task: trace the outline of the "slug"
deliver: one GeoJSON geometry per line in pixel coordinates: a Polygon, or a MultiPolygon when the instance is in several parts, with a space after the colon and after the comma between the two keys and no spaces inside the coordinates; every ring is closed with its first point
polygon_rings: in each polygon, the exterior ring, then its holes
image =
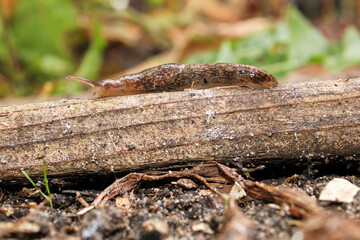
{"type": "Polygon", "coordinates": [[[94,96],[103,97],[129,95],[153,92],[172,91],[178,91],[183,90],[191,86],[197,89],[211,88],[211,87],[236,85],[240,86],[258,88],[269,88],[278,86],[277,79],[262,69],[253,66],[237,64],[225,63],[188,64],[171,63],[147,69],[140,72],[119,77],[118,79],[107,79],[99,82],[95,82],[82,78],[70,76],[66,78],[77,80],[87,84],[94,88],[94,96]]]}

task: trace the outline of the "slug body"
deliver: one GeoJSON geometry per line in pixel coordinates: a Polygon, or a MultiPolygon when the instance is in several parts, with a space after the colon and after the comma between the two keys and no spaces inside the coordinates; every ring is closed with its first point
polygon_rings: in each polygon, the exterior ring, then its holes
{"type": "Polygon", "coordinates": [[[276,78],[262,69],[253,66],[237,64],[225,63],[188,64],[170,63],[158,66],[144,70],[140,72],[123,76],[117,79],[109,79],[98,82],[94,82],[81,78],[68,76],[68,78],[78,80],[94,87],[94,96],[103,97],[129,95],[153,92],[174,91],[180,91],[191,87],[192,86],[196,89],[201,89],[222,86],[230,86],[235,85],[256,88],[270,88],[278,85],[276,78]]]}

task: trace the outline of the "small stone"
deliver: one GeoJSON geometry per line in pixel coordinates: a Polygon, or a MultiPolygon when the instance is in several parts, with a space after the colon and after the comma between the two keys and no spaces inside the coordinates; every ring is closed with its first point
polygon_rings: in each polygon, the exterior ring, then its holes
{"type": "Polygon", "coordinates": [[[214,234],[214,232],[207,223],[196,221],[192,224],[192,226],[191,227],[193,231],[198,232],[203,232],[209,234],[214,234]]]}
{"type": "Polygon", "coordinates": [[[4,214],[4,215],[8,217],[14,214],[14,208],[12,206],[8,205],[4,205],[0,206],[0,212],[4,214]]]}
{"type": "Polygon", "coordinates": [[[340,202],[347,203],[351,203],[354,199],[355,195],[357,194],[360,189],[360,188],[353,184],[347,180],[339,178],[335,178],[328,183],[327,184],[324,188],[320,194],[319,200],[324,201],[340,202]]]}
{"type": "Polygon", "coordinates": [[[239,183],[235,182],[229,194],[232,198],[236,199],[240,199],[246,196],[246,192],[244,190],[240,185],[239,183]]]}
{"type": "Polygon", "coordinates": [[[198,188],[198,186],[193,180],[186,178],[182,178],[178,180],[177,183],[179,186],[185,189],[194,189],[198,188]]]}
{"type": "Polygon", "coordinates": [[[130,200],[128,196],[128,194],[125,194],[121,196],[117,196],[116,199],[116,207],[121,210],[128,210],[130,207],[130,200]]]}
{"type": "Polygon", "coordinates": [[[127,145],[129,151],[130,150],[131,151],[135,149],[135,146],[133,145],[127,145]]]}
{"type": "Polygon", "coordinates": [[[142,223],[143,228],[148,232],[151,232],[156,231],[160,233],[160,234],[164,236],[168,235],[169,232],[168,223],[164,221],[157,219],[149,219],[142,223]]]}

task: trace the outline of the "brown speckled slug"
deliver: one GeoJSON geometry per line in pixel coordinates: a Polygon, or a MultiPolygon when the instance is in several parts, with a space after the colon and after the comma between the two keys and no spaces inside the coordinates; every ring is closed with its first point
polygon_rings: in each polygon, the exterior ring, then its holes
{"type": "Polygon", "coordinates": [[[147,69],[140,72],[123,76],[117,79],[109,79],[98,82],[89,81],[89,80],[77,77],[69,76],[66,78],[77,80],[90,85],[94,88],[94,95],[101,97],[120,96],[153,92],[172,91],[178,91],[183,90],[192,86],[196,89],[201,89],[222,86],[229,86],[234,85],[258,88],[270,88],[278,85],[276,78],[262,69],[253,66],[227,63],[186,64],[170,63],[147,69]]]}

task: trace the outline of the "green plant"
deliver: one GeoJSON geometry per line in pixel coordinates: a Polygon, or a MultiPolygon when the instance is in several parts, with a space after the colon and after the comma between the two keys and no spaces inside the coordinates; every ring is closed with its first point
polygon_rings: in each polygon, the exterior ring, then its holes
{"type": "Polygon", "coordinates": [[[240,39],[228,39],[224,41],[216,51],[210,51],[191,56],[184,62],[191,63],[216,62],[230,62],[244,64],[255,65],[264,69],[277,77],[281,77],[301,67],[311,63],[321,64],[331,70],[341,71],[347,67],[360,63],[360,56],[358,53],[360,49],[360,35],[356,28],[350,26],[345,32],[342,41],[336,43],[332,43],[323,36],[321,32],[316,29],[293,5],[289,4],[287,11],[287,20],[276,25],[274,29],[256,34],[240,39]]]}
{"type": "MultiPolygon", "coordinates": [[[[81,76],[94,81],[100,69],[102,62],[102,54],[104,49],[106,45],[106,41],[102,35],[101,30],[101,25],[99,21],[94,21],[93,26],[93,34],[92,39],[88,48],[78,68],[73,75],[77,76],[81,76]]],[[[69,94],[80,91],[83,85],[76,81],[62,81],[57,84],[54,90],[54,94],[62,94],[66,93],[69,94]]]]}
{"type": "MultiPolygon", "coordinates": [[[[81,89],[80,84],[70,83],[68,88],[61,88],[56,81],[69,74],[76,72],[76,63],[71,48],[75,48],[87,44],[84,40],[81,29],[77,21],[77,11],[73,0],[28,0],[26,1],[13,1],[14,6],[10,14],[4,14],[1,10],[0,21],[0,97],[8,95],[25,95],[32,94],[46,82],[48,83],[53,82],[51,87],[62,93],[72,93],[81,89]]],[[[85,69],[92,69],[81,76],[94,80],[100,67],[92,65],[101,62],[103,49],[105,45],[103,36],[99,33],[100,25],[98,22],[94,24],[92,41],[83,61],[80,65],[83,73],[85,69]]]]}
{"type": "Polygon", "coordinates": [[[49,203],[51,208],[53,208],[53,205],[52,200],[50,196],[51,195],[49,185],[47,176],[46,163],[47,162],[43,161],[43,169],[44,179],[47,195],[39,188],[38,188],[34,182],[28,175],[25,171],[22,171],[22,172],[24,175],[30,182],[39,192],[45,199],[47,199],[49,203]]]}

